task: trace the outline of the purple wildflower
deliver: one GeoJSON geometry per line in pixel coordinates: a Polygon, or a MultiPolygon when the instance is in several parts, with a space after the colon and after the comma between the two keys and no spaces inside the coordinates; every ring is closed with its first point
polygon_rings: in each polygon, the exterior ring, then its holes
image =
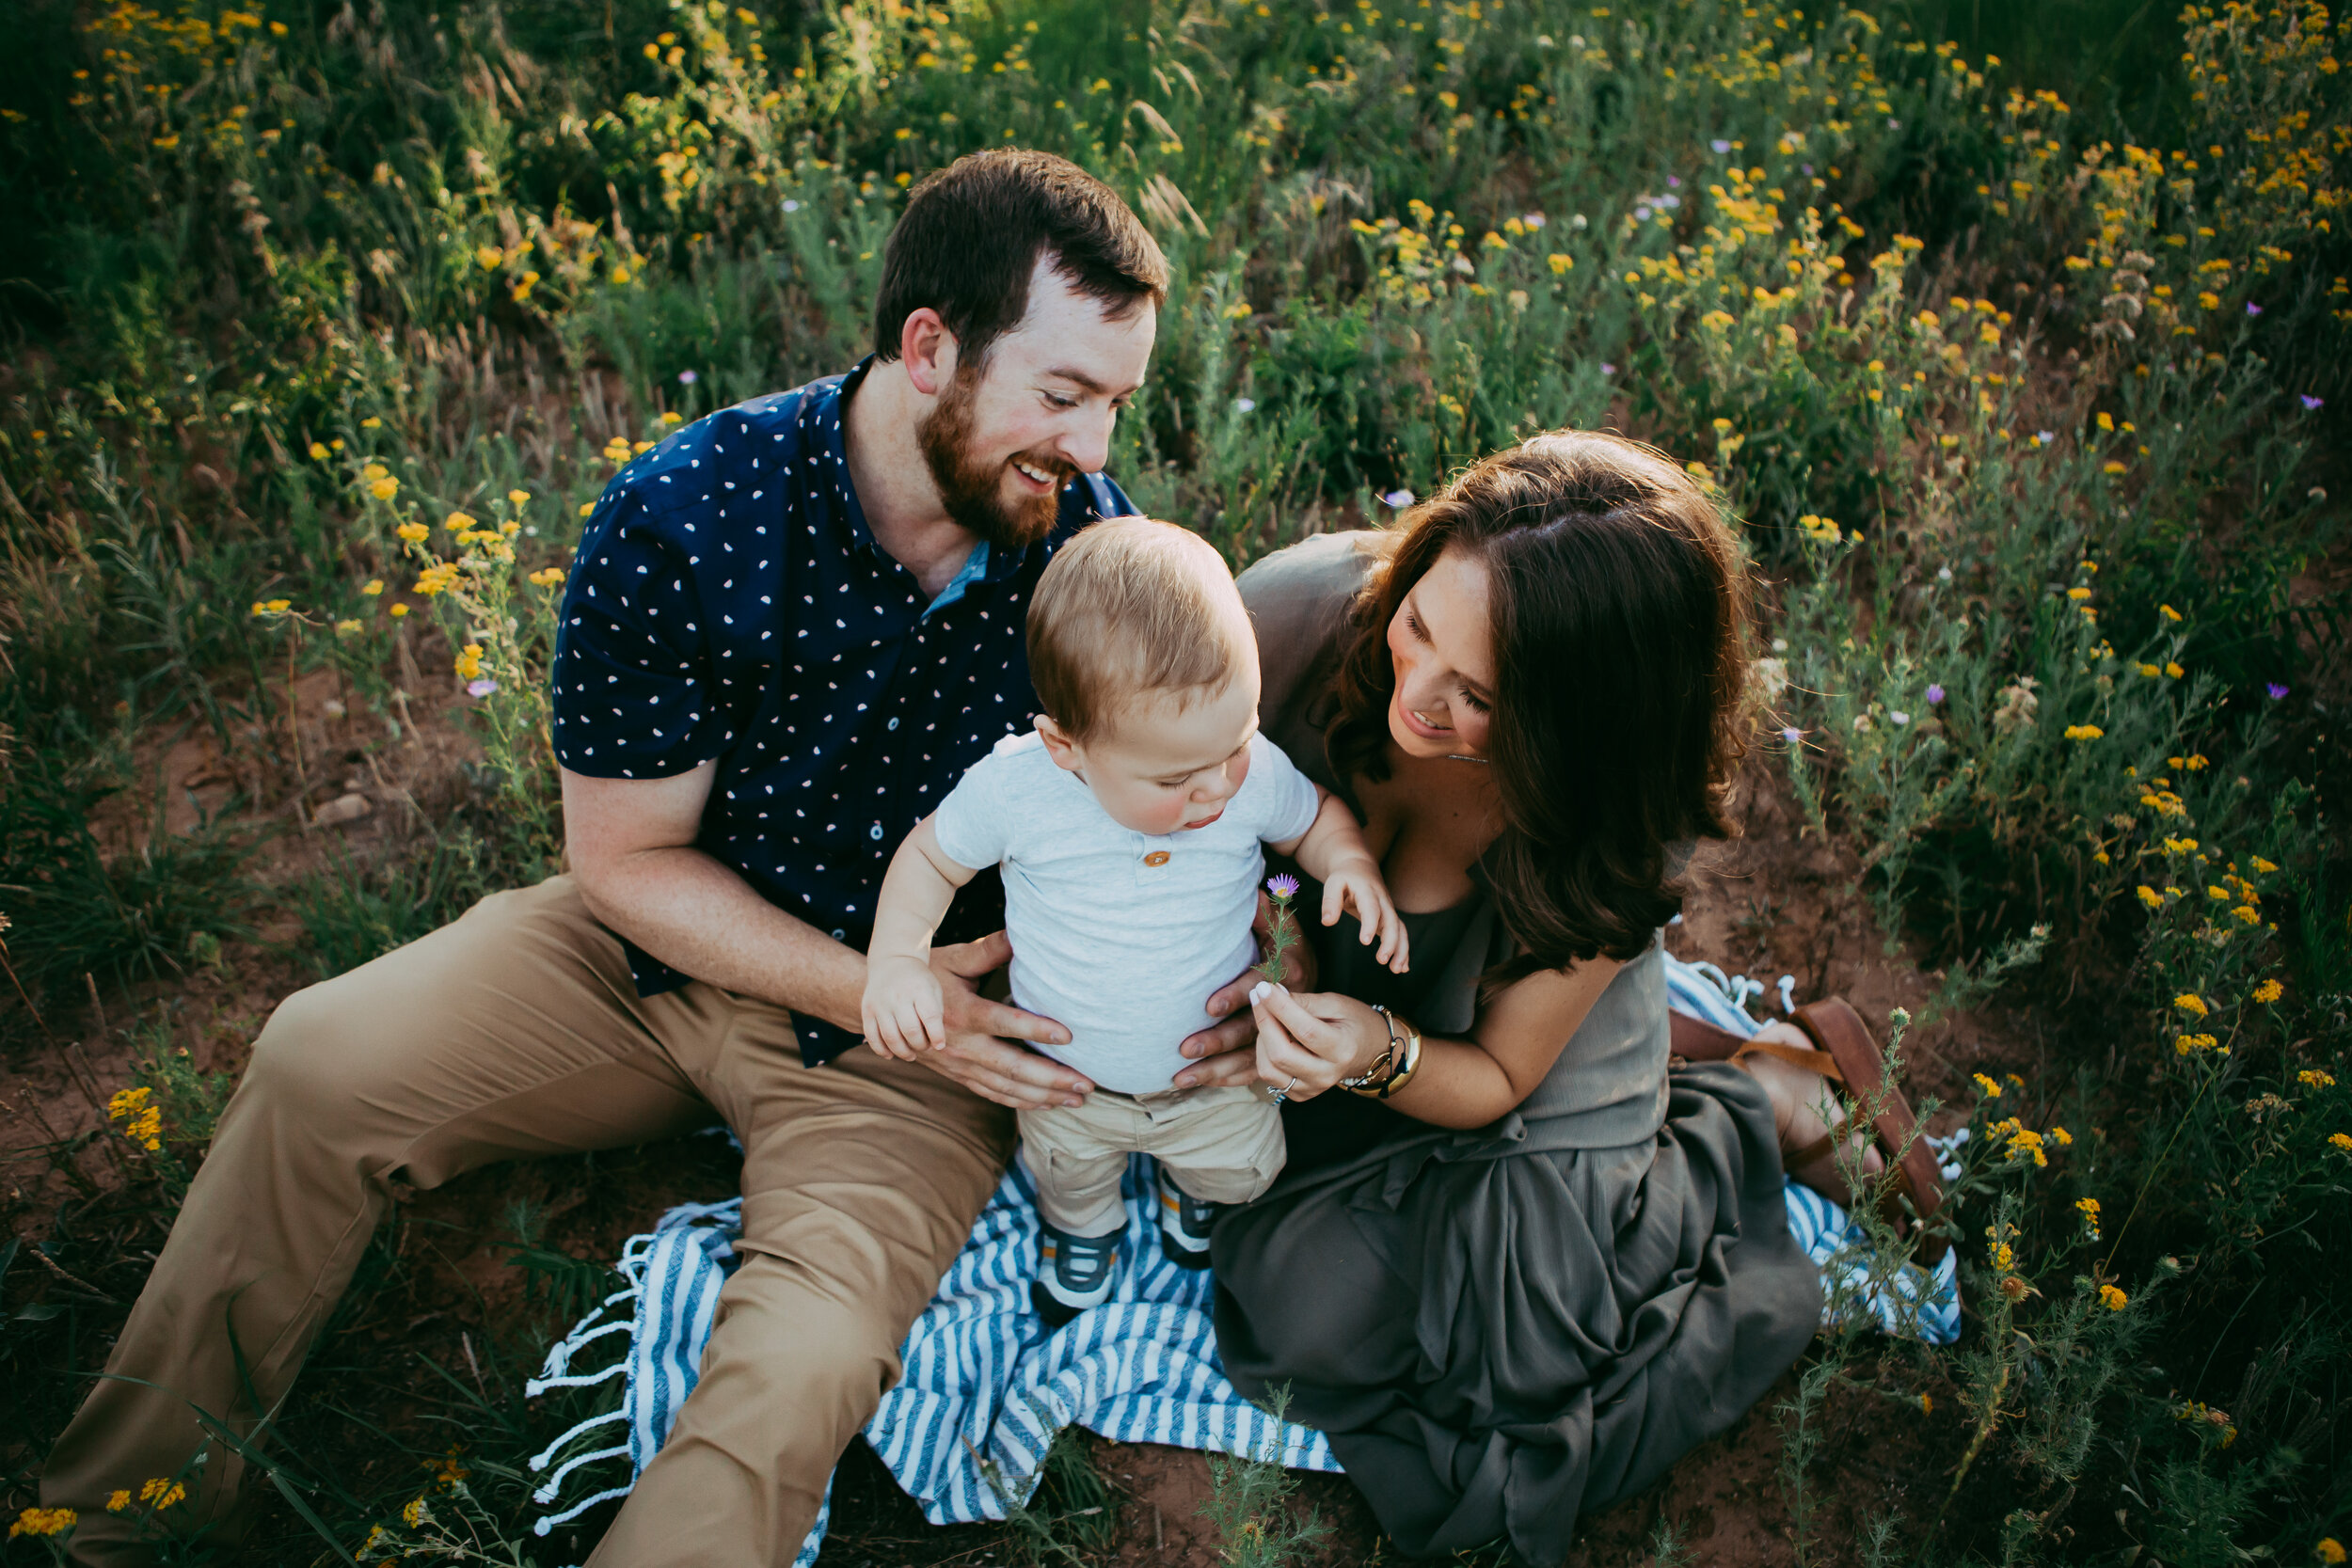
{"type": "Polygon", "coordinates": [[[477,678],[469,682],[466,689],[469,696],[480,699],[495,693],[501,689],[494,679],[485,676],[477,678]]]}
{"type": "Polygon", "coordinates": [[[2319,397],[2306,394],[2300,396],[2300,401],[2306,411],[2316,411],[2323,405],[2324,400],[2319,397]]]}
{"type": "Polygon", "coordinates": [[[1719,138],[1710,141],[1709,145],[1712,151],[1720,155],[1729,153],[1733,148],[1731,142],[1725,139],[1719,138]]]}
{"type": "Polygon", "coordinates": [[[1803,731],[1796,727],[1791,726],[1783,728],[1782,735],[1785,741],[1792,745],[1799,744],[1803,738],[1803,731]]]}
{"type": "Polygon", "coordinates": [[[1402,509],[1413,505],[1416,498],[1409,489],[1398,488],[1383,495],[1380,499],[1391,508],[1402,509]]]}
{"type": "Polygon", "coordinates": [[[1931,705],[1941,705],[1945,700],[1947,695],[1946,690],[1940,684],[1931,684],[1925,692],[1926,700],[1931,705]]]}
{"type": "Polygon", "coordinates": [[[2249,317],[2260,316],[2263,312],[2263,307],[2249,300],[2247,304],[2247,312],[2249,317]]]}
{"type": "Polygon", "coordinates": [[[1268,879],[1265,884],[1270,894],[1279,900],[1287,900],[1297,893],[1299,885],[1297,879],[1288,874],[1279,874],[1268,879]]]}
{"type": "Polygon", "coordinates": [[[1604,376],[1614,376],[1617,367],[1610,363],[1604,362],[1599,366],[1600,373],[1604,376]]]}
{"type": "Polygon", "coordinates": [[[2288,694],[2290,689],[2287,686],[2276,683],[2266,683],[2265,690],[2270,699],[2275,701],[2283,698],[2288,694]]]}
{"type": "Polygon", "coordinates": [[[678,372],[677,381],[682,385],[693,385],[698,379],[698,372],[691,368],[678,372]]]}
{"type": "Polygon", "coordinates": [[[1671,174],[1666,178],[1670,189],[1678,189],[1681,182],[1678,177],[1671,174]]]}

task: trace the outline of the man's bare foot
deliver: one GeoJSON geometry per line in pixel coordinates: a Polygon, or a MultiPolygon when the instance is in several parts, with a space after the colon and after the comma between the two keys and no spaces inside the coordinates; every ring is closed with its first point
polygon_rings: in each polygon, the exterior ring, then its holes
{"type": "MultiPolygon", "coordinates": [[[[1770,1055],[1756,1054],[1739,1062],[1766,1090],[1773,1104],[1778,1143],[1784,1155],[1804,1148],[1848,1120],[1847,1108],[1829,1081],[1820,1073],[1770,1055]]],[[[1846,1207],[1851,1207],[1852,1197],[1833,1148],[1801,1166],[1788,1168],[1787,1174],[1846,1207]]],[[[1753,1038],[1813,1050],[1813,1042],[1791,1023],[1776,1022],[1765,1024],[1753,1038]]],[[[1862,1169],[1873,1179],[1884,1170],[1884,1158],[1867,1131],[1856,1131],[1848,1145],[1862,1144],[1862,1169]]]]}

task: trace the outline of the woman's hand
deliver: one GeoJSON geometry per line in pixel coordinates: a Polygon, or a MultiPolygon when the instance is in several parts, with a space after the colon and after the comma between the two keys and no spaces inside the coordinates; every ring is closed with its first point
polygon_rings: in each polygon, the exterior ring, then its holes
{"type": "MultiPolygon", "coordinates": [[[[1175,1087],[1248,1084],[1258,1079],[1258,1063],[1250,1049],[1258,1027],[1254,1014],[1248,1009],[1249,990],[1264,977],[1255,968],[1242,973],[1214,992],[1205,1005],[1207,1014],[1223,1022],[1186,1037],[1180,1045],[1180,1054],[1198,1063],[1174,1076],[1175,1087]]],[[[1312,986],[1315,975],[1314,959],[1309,942],[1295,942],[1284,959],[1284,979],[1292,986],[1312,986]]],[[[1271,901],[1262,890],[1253,929],[1261,954],[1271,948],[1271,901]]]]}
{"type": "Polygon", "coordinates": [[[1251,1003],[1257,1027],[1256,1077],[1284,1091],[1288,1100],[1303,1101],[1367,1070],[1390,1045],[1390,1030],[1382,1015],[1364,1003],[1340,993],[1295,993],[1283,987],[1266,987],[1251,1003]]]}

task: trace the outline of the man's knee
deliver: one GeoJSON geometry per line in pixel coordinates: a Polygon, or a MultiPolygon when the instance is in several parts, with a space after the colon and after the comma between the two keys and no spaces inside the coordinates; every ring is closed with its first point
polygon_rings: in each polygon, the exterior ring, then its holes
{"type": "Polygon", "coordinates": [[[319,983],[289,995],[279,1004],[257,1038],[231,1104],[233,1115],[265,1115],[273,1126],[331,1141],[350,1135],[363,1122],[373,1121],[409,1083],[417,1066],[403,1042],[431,1037],[437,1029],[429,1016],[386,1017],[381,1008],[354,994],[343,976],[319,983]]]}

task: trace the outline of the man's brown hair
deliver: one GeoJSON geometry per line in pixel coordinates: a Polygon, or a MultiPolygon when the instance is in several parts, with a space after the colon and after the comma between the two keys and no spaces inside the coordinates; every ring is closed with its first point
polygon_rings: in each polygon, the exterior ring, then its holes
{"type": "Polygon", "coordinates": [[[1222,557],[1201,538],[1172,523],[1129,516],[1095,522],[1060,548],[1039,582],[1026,622],[1026,644],[1032,680],[1045,712],[1073,740],[1083,741],[1107,726],[1139,697],[1157,692],[1175,693],[1180,701],[1224,689],[1243,659],[1255,652],[1248,617],[1222,557]]]}
{"type": "Polygon", "coordinates": [[[1102,302],[1112,320],[1123,320],[1148,301],[1155,309],[1165,302],[1169,269],[1155,242],[1117,193],[1066,159],[1041,151],[1006,149],[968,154],[916,184],[886,245],[875,317],[875,353],[883,362],[898,359],[905,319],[918,308],[932,308],[958,340],[961,364],[978,367],[995,339],[1018,325],[1025,313],[1032,274],[1041,256],[1049,254],[1078,293],[1102,302]]]}

